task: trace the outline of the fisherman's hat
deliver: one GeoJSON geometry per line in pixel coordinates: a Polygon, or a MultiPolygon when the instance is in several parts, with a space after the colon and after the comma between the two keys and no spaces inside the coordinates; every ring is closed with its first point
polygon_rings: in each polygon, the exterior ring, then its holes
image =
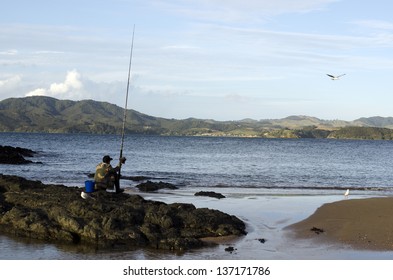
{"type": "Polygon", "coordinates": [[[114,159],[112,158],[108,155],[105,155],[103,158],[103,162],[108,162],[114,159]]]}

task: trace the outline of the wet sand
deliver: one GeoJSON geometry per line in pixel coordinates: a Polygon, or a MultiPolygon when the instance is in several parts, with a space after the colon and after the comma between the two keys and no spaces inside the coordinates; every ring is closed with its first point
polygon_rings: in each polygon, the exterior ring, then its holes
{"type": "MultiPolygon", "coordinates": [[[[393,198],[371,198],[363,196],[352,196],[353,199],[345,199],[343,195],[279,195],[243,194],[223,193],[227,198],[219,200],[210,198],[197,198],[184,194],[177,193],[171,195],[153,194],[144,196],[148,199],[163,200],[164,202],[179,201],[193,203],[198,207],[205,207],[217,209],[236,216],[246,222],[248,234],[240,238],[221,240],[209,240],[218,243],[216,247],[186,253],[178,258],[185,259],[241,259],[300,260],[383,259],[393,259],[393,249],[388,247],[388,236],[393,233],[393,198]],[[376,246],[376,242],[367,242],[375,238],[371,233],[379,234],[382,246],[376,246]],[[314,227],[324,230],[319,234],[310,230],[314,227]],[[224,251],[229,245],[236,250],[230,253],[224,251]],[[368,227],[370,233],[359,228],[359,224],[368,227]],[[347,239],[340,237],[346,231],[347,239]],[[361,236],[369,238],[362,241],[361,236]],[[314,215],[317,209],[318,215],[314,215]],[[352,224],[347,222],[353,220],[352,224]],[[324,215],[319,215],[320,211],[324,215]],[[356,239],[360,243],[355,243],[356,239]],[[345,231],[340,229],[344,227],[345,231]]],[[[172,258],[167,255],[163,258],[172,258]]]]}
{"type": "Polygon", "coordinates": [[[316,212],[306,219],[300,222],[288,227],[288,229],[293,230],[297,238],[310,238],[322,242],[334,242],[346,245],[356,249],[365,250],[372,250],[393,251],[393,197],[375,197],[377,198],[357,199],[349,199],[325,204],[316,210],[316,212]]]}

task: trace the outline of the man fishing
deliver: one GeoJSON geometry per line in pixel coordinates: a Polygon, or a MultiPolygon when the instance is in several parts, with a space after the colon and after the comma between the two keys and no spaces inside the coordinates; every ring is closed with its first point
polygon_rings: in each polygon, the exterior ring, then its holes
{"type": "Polygon", "coordinates": [[[124,139],[125,135],[125,127],[127,112],[127,108],[129,88],[131,75],[131,71],[132,57],[134,37],[135,29],[135,25],[134,25],[130,55],[128,74],[127,88],[126,95],[124,111],[123,120],[121,139],[121,143],[119,164],[114,168],[112,167],[110,163],[112,159],[109,155],[105,155],[101,163],[97,165],[95,175],[94,177],[96,190],[106,190],[108,189],[113,190],[114,186],[117,194],[125,191],[120,188],[120,173],[122,164],[125,164],[126,158],[122,156],[123,152],[124,139]]]}
{"type": "Polygon", "coordinates": [[[110,163],[112,159],[109,155],[105,155],[101,163],[97,165],[95,174],[94,178],[96,190],[113,190],[114,186],[117,193],[121,193],[125,191],[120,188],[120,172],[121,166],[125,163],[126,159],[125,157],[121,157],[117,166],[113,168],[110,163]]]}

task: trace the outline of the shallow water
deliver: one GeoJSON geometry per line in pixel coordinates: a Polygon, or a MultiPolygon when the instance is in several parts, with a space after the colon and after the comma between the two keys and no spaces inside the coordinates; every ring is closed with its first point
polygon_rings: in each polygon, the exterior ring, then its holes
{"type": "Polygon", "coordinates": [[[160,200],[168,203],[175,202],[192,203],[198,207],[206,207],[220,210],[238,216],[246,223],[248,235],[223,242],[215,246],[182,252],[172,252],[149,249],[139,249],[122,251],[121,248],[108,250],[99,250],[89,247],[59,244],[51,244],[23,239],[17,239],[0,235],[0,259],[19,260],[39,259],[46,260],[54,259],[61,260],[101,260],[158,260],[162,259],[171,260],[302,260],[323,260],[350,259],[354,260],[369,259],[393,259],[393,252],[364,251],[354,250],[342,244],[326,244],[316,243],[311,240],[292,239],[290,231],[284,229],[289,225],[299,221],[309,216],[322,204],[343,199],[343,196],[302,196],[252,196],[241,198],[226,194],[227,198],[221,200],[205,197],[196,198],[192,195],[158,194],[144,195],[146,199],[160,200]],[[230,246],[236,248],[232,253],[225,251],[230,246]],[[259,239],[265,239],[263,244],[259,239]]]}

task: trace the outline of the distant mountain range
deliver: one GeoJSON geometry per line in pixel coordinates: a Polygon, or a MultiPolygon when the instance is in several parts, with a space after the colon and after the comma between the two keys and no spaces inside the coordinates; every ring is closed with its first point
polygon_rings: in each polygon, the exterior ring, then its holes
{"type": "MultiPolygon", "coordinates": [[[[178,135],[185,136],[226,136],[249,137],[280,138],[340,138],[363,139],[393,139],[393,117],[381,117],[361,118],[350,122],[338,120],[322,120],[314,117],[304,116],[291,116],[281,119],[273,119],[257,120],[247,119],[236,121],[220,121],[192,118],[180,120],[155,117],[143,114],[133,110],[128,110],[125,131],[128,134],[178,135]]],[[[120,134],[122,129],[124,109],[111,103],[88,100],[77,101],[61,100],[49,97],[35,96],[35,97],[15,98],[6,99],[0,102],[0,132],[33,132],[68,133],[120,134]]]]}

